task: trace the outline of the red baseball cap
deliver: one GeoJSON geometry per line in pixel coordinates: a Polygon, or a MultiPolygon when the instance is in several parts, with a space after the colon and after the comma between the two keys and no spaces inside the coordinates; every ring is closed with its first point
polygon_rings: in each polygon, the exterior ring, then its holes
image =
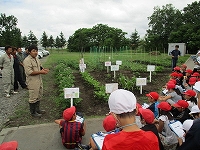
{"type": "Polygon", "coordinates": [[[193,73],[191,76],[194,77],[199,77],[200,75],[198,72],[193,73]]]}
{"type": "Polygon", "coordinates": [[[145,95],[148,97],[150,97],[154,99],[155,100],[157,100],[159,98],[159,94],[156,92],[150,92],[150,93],[145,95]]]}
{"type": "Polygon", "coordinates": [[[5,142],[0,145],[0,150],[16,150],[18,146],[18,145],[17,141],[8,141],[10,142],[5,142]]]}
{"type": "Polygon", "coordinates": [[[178,73],[176,72],[174,72],[169,75],[171,76],[178,77],[178,73]]]}
{"type": "Polygon", "coordinates": [[[73,107],[68,108],[63,111],[63,116],[64,120],[68,120],[67,121],[71,120],[71,119],[73,116],[76,110],[75,106],[71,106],[73,107]]]}
{"type": "Polygon", "coordinates": [[[180,71],[180,67],[177,66],[175,67],[174,68],[175,71],[180,71]]]}
{"type": "Polygon", "coordinates": [[[176,80],[175,79],[171,79],[167,82],[170,83],[176,84],[176,80]]]}
{"type": "Polygon", "coordinates": [[[187,68],[187,65],[185,64],[180,65],[185,68],[187,68]]]}
{"type": "Polygon", "coordinates": [[[174,107],[177,107],[188,108],[189,104],[184,100],[178,100],[178,102],[174,104],[174,107]]]}
{"type": "Polygon", "coordinates": [[[167,102],[162,102],[156,106],[158,107],[158,108],[165,111],[170,111],[171,109],[171,107],[169,103],[167,102]]]}
{"type": "Polygon", "coordinates": [[[181,77],[179,78],[183,77],[183,74],[182,73],[178,73],[178,77],[181,77]]]}
{"type": "Polygon", "coordinates": [[[116,120],[112,115],[108,115],[108,117],[107,115],[103,121],[103,125],[104,129],[108,132],[114,130],[116,128],[116,124],[117,124],[116,120]]]}
{"type": "Polygon", "coordinates": [[[185,94],[186,95],[195,97],[196,96],[196,92],[192,90],[188,90],[182,94],[185,94]]]}
{"type": "Polygon", "coordinates": [[[190,69],[188,69],[184,72],[192,74],[194,72],[190,69]]]}
{"type": "Polygon", "coordinates": [[[142,117],[145,121],[146,123],[151,124],[153,123],[154,119],[154,114],[150,109],[146,109],[140,108],[139,111],[142,116],[142,117]]]}
{"type": "Polygon", "coordinates": [[[197,78],[196,77],[193,77],[189,78],[189,83],[190,85],[194,85],[197,81],[197,78]]]}
{"type": "Polygon", "coordinates": [[[175,84],[170,82],[171,83],[167,83],[167,89],[174,89],[176,85],[175,84]]]}
{"type": "Polygon", "coordinates": [[[142,107],[139,103],[136,103],[137,112],[136,116],[139,116],[140,115],[139,108],[143,108],[142,107]]]}

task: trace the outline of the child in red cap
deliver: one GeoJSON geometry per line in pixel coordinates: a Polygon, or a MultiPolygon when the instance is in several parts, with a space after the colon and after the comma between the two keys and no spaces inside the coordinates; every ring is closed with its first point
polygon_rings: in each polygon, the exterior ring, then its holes
{"type": "Polygon", "coordinates": [[[77,116],[76,115],[76,109],[73,105],[72,107],[68,108],[63,111],[63,119],[61,119],[55,120],[55,123],[59,124],[61,128],[60,131],[62,139],[62,142],[64,146],[68,149],[75,149],[73,148],[78,147],[78,144],[80,144],[83,136],[85,135],[86,126],[84,122],[83,123],[76,121],[77,116]]]}
{"type": "Polygon", "coordinates": [[[5,142],[0,145],[0,150],[17,150],[18,144],[18,142],[16,141],[8,141],[10,142],[5,142]]]}
{"type": "Polygon", "coordinates": [[[178,102],[173,105],[177,111],[172,111],[173,114],[175,119],[181,122],[182,124],[185,120],[189,119],[191,119],[193,118],[189,115],[190,111],[188,108],[189,104],[188,105],[187,101],[183,100],[179,100],[178,102]],[[174,113],[177,112],[179,113],[174,113]]]}
{"type": "MultiPolygon", "coordinates": [[[[106,132],[104,133],[107,134],[118,132],[119,131],[115,130],[117,126],[117,122],[115,118],[111,115],[109,115],[105,117],[103,121],[103,126],[106,132]]],[[[98,149],[97,145],[96,144],[93,139],[94,138],[90,138],[90,145],[93,150],[98,149]]]]}
{"type": "Polygon", "coordinates": [[[154,117],[157,118],[158,118],[158,114],[159,116],[157,105],[160,103],[157,101],[159,97],[159,94],[156,92],[151,92],[145,95],[148,97],[148,101],[149,101],[151,105],[147,108],[149,109],[154,113],[154,117]]]}
{"type": "Polygon", "coordinates": [[[175,90],[176,85],[174,83],[170,82],[167,83],[167,87],[168,93],[167,91],[166,96],[160,96],[159,99],[161,101],[166,101],[171,104],[171,105],[175,103],[179,100],[182,99],[182,96],[177,94],[175,90]]]}
{"type": "Polygon", "coordinates": [[[160,133],[159,135],[161,139],[161,141],[165,148],[168,149],[175,150],[176,148],[176,144],[177,146],[178,140],[176,134],[170,129],[169,124],[172,121],[174,121],[174,119],[171,113],[170,114],[171,108],[171,107],[169,103],[167,102],[162,102],[157,106],[159,109],[159,115],[160,115],[158,119],[159,122],[158,127],[158,132],[160,133]]]}
{"type": "Polygon", "coordinates": [[[191,108],[195,105],[197,105],[197,103],[196,92],[193,90],[187,90],[187,91],[183,93],[184,98],[188,103],[189,104],[188,108],[191,112],[191,108]]]}
{"type": "Polygon", "coordinates": [[[143,125],[143,127],[141,129],[145,131],[152,131],[157,137],[159,142],[159,146],[160,150],[164,150],[163,144],[162,143],[158,134],[158,131],[154,123],[154,115],[152,111],[148,109],[139,108],[140,115],[141,121],[141,122],[143,125]]]}
{"type": "Polygon", "coordinates": [[[135,95],[131,92],[123,89],[119,89],[114,91],[110,94],[108,102],[109,108],[111,113],[117,121],[117,123],[121,129],[118,133],[106,135],[103,144],[102,150],[145,150],[149,149],[157,150],[159,149],[159,145],[157,137],[152,132],[148,131],[144,131],[140,129],[137,125],[135,121],[136,109],[136,105],[137,101],[135,95]]]}

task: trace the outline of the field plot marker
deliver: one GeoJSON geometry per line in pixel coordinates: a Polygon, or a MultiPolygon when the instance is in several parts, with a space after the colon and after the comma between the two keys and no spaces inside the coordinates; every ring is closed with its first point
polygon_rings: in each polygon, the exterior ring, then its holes
{"type": "Polygon", "coordinates": [[[140,94],[142,94],[142,86],[146,85],[147,81],[147,78],[136,78],[136,86],[140,86],[140,94]]]}
{"type": "Polygon", "coordinates": [[[64,88],[64,97],[65,99],[70,98],[71,100],[71,108],[73,105],[73,98],[79,98],[79,88],[64,88]]]}
{"type": "Polygon", "coordinates": [[[118,71],[119,69],[119,65],[111,65],[111,71],[114,71],[114,79],[116,76],[115,71],[118,71]]]}
{"type": "Polygon", "coordinates": [[[111,66],[111,61],[107,61],[106,60],[105,65],[107,68],[107,74],[109,71],[109,66],[111,66]]]}
{"type": "Polygon", "coordinates": [[[118,89],[118,83],[107,83],[106,85],[105,83],[106,93],[111,93],[116,90],[118,89]]]}
{"type": "Polygon", "coordinates": [[[151,81],[151,72],[153,71],[155,71],[155,65],[147,65],[147,71],[149,71],[150,73],[150,83],[151,81]]]}

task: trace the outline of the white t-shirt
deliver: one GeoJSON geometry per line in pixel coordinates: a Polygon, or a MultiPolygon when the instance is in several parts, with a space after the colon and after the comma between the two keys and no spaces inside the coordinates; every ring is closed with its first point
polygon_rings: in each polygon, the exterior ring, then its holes
{"type": "Polygon", "coordinates": [[[165,137],[165,143],[169,144],[167,145],[171,145],[177,143],[178,143],[177,137],[175,133],[170,129],[169,124],[170,123],[168,117],[165,115],[161,115],[159,118],[160,120],[164,122],[164,127],[162,133],[165,137]]]}

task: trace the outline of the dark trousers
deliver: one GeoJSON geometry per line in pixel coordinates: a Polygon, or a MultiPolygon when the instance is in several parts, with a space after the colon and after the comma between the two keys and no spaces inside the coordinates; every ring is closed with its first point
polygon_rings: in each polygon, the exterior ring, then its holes
{"type": "Polygon", "coordinates": [[[27,86],[24,81],[23,81],[21,76],[20,71],[15,71],[14,74],[14,91],[18,90],[19,86],[18,83],[19,81],[19,83],[22,88],[26,88],[27,86]]]}
{"type": "Polygon", "coordinates": [[[172,71],[174,67],[175,69],[178,59],[176,59],[172,58],[172,71]]]}

